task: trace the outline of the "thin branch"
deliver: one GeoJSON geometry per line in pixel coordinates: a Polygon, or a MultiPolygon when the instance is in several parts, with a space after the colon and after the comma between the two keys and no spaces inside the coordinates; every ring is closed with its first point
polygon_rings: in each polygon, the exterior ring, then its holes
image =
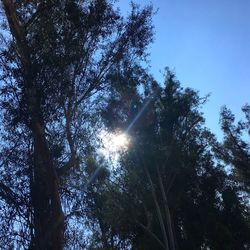
{"type": "Polygon", "coordinates": [[[164,249],[165,249],[165,246],[164,245],[158,237],[145,226],[143,224],[136,220],[136,224],[139,226],[150,236],[164,249]]]}

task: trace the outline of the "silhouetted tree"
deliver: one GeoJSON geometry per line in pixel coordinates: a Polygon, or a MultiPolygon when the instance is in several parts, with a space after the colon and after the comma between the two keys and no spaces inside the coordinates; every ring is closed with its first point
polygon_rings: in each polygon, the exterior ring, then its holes
{"type": "Polygon", "coordinates": [[[104,0],[82,1],[67,0],[29,1],[2,0],[1,17],[6,28],[2,35],[1,52],[1,118],[2,126],[0,194],[1,200],[0,216],[1,220],[0,245],[9,249],[12,245],[15,249],[62,249],[65,244],[64,229],[69,234],[70,225],[69,220],[74,201],[74,186],[84,166],[87,141],[92,132],[88,125],[99,107],[105,107],[105,96],[109,94],[113,83],[112,79],[114,71],[121,75],[128,71],[133,76],[133,69],[140,68],[140,62],[146,58],[145,49],[152,39],[152,30],[151,21],[152,7],[147,7],[140,10],[137,5],[132,5],[132,10],[127,19],[122,18],[117,10],[113,6],[113,2],[104,0]]]}
{"type": "Polygon", "coordinates": [[[153,81],[144,87],[147,92],[133,100],[139,106],[135,114],[132,106],[130,110],[125,109],[126,92],[114,104],[113,100],[109,107],[109,112],[113,111],[118,115],[120,110],[124,115],[117,116],[115,120],[105,114],[108,124],[112,127],[120,126],[126,128],[147,103],[148,107],[130,130],[131,142],[128,152],[122,155],[117,170],[119,174],[111,178],[107,175],[93,185],[88,191],[89,200],[85,207],[93,213],[86,213],[95,223],[96,231],[95,245],[102,249],[208,249],[247,249],[250,243],[248,236],[250,232],[248,221],[248,213],[247,209],[237,192],[237,186],[226,173],[223,166],[217,163],[211,149],[214,137],[204,126],[204,119],[198,108],[207,100],[199,97],[197,92],[188,88],[183,90],[172,72],[167,71],[165,83],[162,87],[153,81]],[[121,118],[128,117],[125,121],[121,118]],[[98,208],[98,212],[93,207],[98,208]]]}
{"type": "Polygon", "coordinates": [[[242,109],[245,116],[245,120],[240,121],[235,125],[235,118],[231,111],[224,106],[221,112],[221,126],[224,133],[224,140],[222,145],[215,147],[215,149],[221,159],[225,161],[225,163],[231,166],[234,176],[241,185],[243,191],[250,192],[250,146],[249,142],[250,130],[250,105],[245,105],[242,109]]]}

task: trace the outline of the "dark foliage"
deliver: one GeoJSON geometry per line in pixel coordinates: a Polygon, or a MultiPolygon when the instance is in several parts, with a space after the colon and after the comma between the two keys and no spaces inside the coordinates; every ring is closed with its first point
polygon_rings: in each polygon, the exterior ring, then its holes
{"type": "Polygon", "coordinates": [[[246,120],[234,125],[234,115],[225,107],[221,114],[221,124],[225,135],[224,142],[220,144],[205,126],[205,121],[199,108],[208,100],[200,97],[197,92],[189,88],[183,89],[173,73],[167,69],[164,84],[158,84],[143,66],[147,60],[147,47],[152,41],[152,6],[141,8],[131,3],[131,11],[127,18],[121,16],[113,1],[103,0],[84,1],[66,0],[26,1],[2,0],[1,11],[2,24],[0,70],[1,141],[0,152],[0,249],[56,250],[65,249],[113,249],[158,250],[192,249],[238,250],[250,248],[249,208],[249,144],[246,139],[249,134],[249,106],[243,106],[246,120]],[[119,129],[127,132],[131,139],[128,150],[122,153],[113,170],[110,161],[101,157],[98,151],[98,134],[104,127],[112,131],[119,129]]]}

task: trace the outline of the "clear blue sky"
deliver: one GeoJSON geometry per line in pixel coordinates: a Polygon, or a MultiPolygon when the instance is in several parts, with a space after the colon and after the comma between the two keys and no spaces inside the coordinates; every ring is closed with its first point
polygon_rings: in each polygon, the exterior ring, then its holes
{"type": "MultiPolygon", "coordinates": [[[[153,21],[155,28],[155,40],[150,49],[151,55],[151,59],[152,73],[158,81],[162,81],[162,75],[160,71],[166,66],[175,70],[177,78],[179,79],[183,86],[191,87],[199,91],[201,95],[211,93],[210,101],[204,108],[207,125],[220,139],[221,135],[218,123],[219,121],[219,112],[222,105],[227,105],[236,115],[239,119],[241,116],[241,106],[250,101],[250,0],[152,0],[153,8],[158,9],[158,13],[154,16],[153,21]]],[[[125,0],[120,0],[119,5],[123,14],[129,10],[129,1],[125,0]]],[[[144,5],[151,2],[146,0],[135,0],[135,2],[144,5]]]]}

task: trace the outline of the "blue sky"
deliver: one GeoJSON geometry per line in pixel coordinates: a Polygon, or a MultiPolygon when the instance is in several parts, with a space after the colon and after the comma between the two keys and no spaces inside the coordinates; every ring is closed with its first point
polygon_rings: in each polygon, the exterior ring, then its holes
{"type": "MultiPolygon", "coordinates": [[[[219,126],[219,113],[222,105],[226,105],[235,113],[237,118],[242,117],[241,110],[241,106],[250,101],[250,0],[152,0],[153,8],[158,9],[158,13],[153,17],[153,21],[155,28],[155,42],[150,46],[151,60],[151,71],[157,80],[162,81],[162,74],[160,73],[166,65],[175,71],[177,77],[183,86],[191,87],[199,91],[202,96],[211,93],[210,101],[205,106],[204,111],[207,122],[207,126],[221,139],[221,134],[219,126]]],[[[119,5],[123,14],[129,10],[129,1],[125,0],[120,0],[119,5]]],[[[137,0],[134,2],[144,5],[151,2],[147,1],[137,0]]]]}

